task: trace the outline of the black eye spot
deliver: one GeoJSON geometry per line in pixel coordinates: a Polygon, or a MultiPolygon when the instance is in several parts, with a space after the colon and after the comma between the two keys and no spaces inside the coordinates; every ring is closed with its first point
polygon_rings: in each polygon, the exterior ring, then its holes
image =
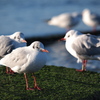
{"type": "Polygon", "coordinates": [[[20,40],[19,36],[18,39],[20,40]]]}
{"type": "Polygon", "coordinates": [[[35,48],[34,45],[33,48],[35,48]]]}
{"type": "Polygon", "coordinates": [[[38,49],[39,49],[39,47],[35,47],[38,49]]]}
{"type": "Polygon", "coordinates": [[[70,35],[67,36],[70,37],[70,35]]]}
{"type": "Polygon", "coordinates": [[[16,39],[16,37],[13,38],[16,39]]]}

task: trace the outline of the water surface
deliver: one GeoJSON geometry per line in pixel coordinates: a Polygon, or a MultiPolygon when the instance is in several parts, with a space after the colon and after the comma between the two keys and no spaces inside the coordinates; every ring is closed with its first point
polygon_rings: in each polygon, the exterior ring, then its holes
{"type": "MultiPolygon", "coordinates": [[[[59,28],[55,26],[50,26],[45,23],[44,20],[60,14],[62,13],[81,12],[83,9],[88,8],[93,11],[99,14],[100,10],[100,1],[98,0],[0,0],[0,34],[11,34],[16,31],[22,31],[25,35],[25,37],[37,37],[46,36],[50,35],[50,36],[55,34],[58,35],[62,33],[62,32],[66,32],[66,29],[59,28]]],[[[85,25],[81,22],[79,25],[74,28],[74,29],[81,30],[91,30],[91,27],[89,27],[85,25]]],[[[100,28],[100,27],[98,28],[99,30],[100,28]]]]}

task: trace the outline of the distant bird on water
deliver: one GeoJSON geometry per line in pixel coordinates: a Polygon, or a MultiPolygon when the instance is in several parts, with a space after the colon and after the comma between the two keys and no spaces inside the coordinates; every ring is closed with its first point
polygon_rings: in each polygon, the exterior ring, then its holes
{"type": "MultiPolygon", "coordinates": [[[[4,57],[5,55],[9,54],[12,50],[17,48],[20,47],[26,46],[26,42],[24,38],[24,34],[20,32],[15,32],[14,34],[6,36],[2,35],[0,37],[0,59],[4,57]]],[[[7,66],[6,69],[6,73],[13,73],[10,69],[10,72],[8,67],[7,66]]],[[[8,61],[10,59],[9,57],[8,61]]]]}
{"type": "Polygon", "coordinates": [[[85,24],[91,27],[93,27],[93,31],[96,31],[96,27],[100,25],[100,15],[96,14],[97,13],[92,12],[88,9],[84,9],[82,13],[82,19],[85,24]]]}
{"type": "Polygon", "coordinates": [[[64,13],[57,16],[55,16],[50,19],[46,21],[49,25],[53,25],[56,26],[67,29],[68,30],[72,28],[73,27],[74,27],[79,24],[80,20],[82,16],[80,13],[75,12],[73,13],[64,13]]]}
{"type": "Polygon", "coordinates": [[[22,47],[18,48],[14,50],[10,53],[0,60],[0,65],[8,66],[10,68],[15,72],[18,73],[24,73],[24,75],[26,83],[26,90],[35,90],[33,89],[41,90],[38,86],[36,82],[36,78],[35,78],[34,74],[32,75],[34,79],[34,88],[29,88],[28,81],[26,74],[27,73],[33,73],[39,70],[45,65],[46,61],[46,53],[44,52],[48,52],[45,48],[44,50],[44,45],[40,42],[38,41],[33,42],[30,46],[22,47]]]}
{"type": "Polygon", "coordinates": [[[69,53],[73,56],[78,59],[78,62],[82,62],[82,69],[80,70],[76,70],[79,71],[86,71],[86,68],[87,60],[100,60],[100,40],[97,36],[88,34],[83,34],[78,31],[74,30],[71,30],[67,32],[64,38],[60,39],[63,40],[65,40],[66,41],[65,46],[69,53]]]}

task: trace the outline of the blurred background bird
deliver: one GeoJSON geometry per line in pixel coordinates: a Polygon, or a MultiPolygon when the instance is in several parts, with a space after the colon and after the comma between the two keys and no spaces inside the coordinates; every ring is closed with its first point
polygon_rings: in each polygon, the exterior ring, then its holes
{"type": "Polygon", "coordinates": [[[82,16],[81,17],[81,13],[74,12],[72,13],[64,13],[57,16],[55,16],[50,19],[46,20],[46,22],[50,25],[56,26],[67,29],[67,31],[79,24],[80,21],[82,16]]]}
{"type": "Polygon", "coordinates": [[[97,27],[100,25],[100,15],[91,11],[88,9],[84,9],[82,13],[82,19],[84,23],[85,24],[93,28],[94,33],[95,32],[97,27]]]}

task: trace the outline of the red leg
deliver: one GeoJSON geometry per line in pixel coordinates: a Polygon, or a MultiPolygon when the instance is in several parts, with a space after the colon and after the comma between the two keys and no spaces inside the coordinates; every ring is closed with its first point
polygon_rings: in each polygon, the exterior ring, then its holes
{"type": "Polygon", "coordinates": [[[6,73],[9,74],[14,74],[14,70],[13,72],[9,67],[6,67],[6,73]]]}
{"type": "Polygon", "coordinates": [[[29,88],[28,81],[28,79],[26,73],[24,73],[24,77],[26,82],[26,90],[35,90],[33,88],[29,88]]]}
{"type": "Polygon", "coordinates": [[[96,27],[97,26],[93,27],[93,31],[95,34],[96,30],[96,27]]]}
{"type": "Polygon", "coordinates": [[[9,74],[14,74],[14,71],[10,69],[9,74]]]}
{"type": "Polygon", "coordinates": [[[34,89],[41,90],[40,86],[39,88],[36,81],[36,78],[33,73],[32,77],[34,78],[34,89]]]}
{"type": "Polygon", "coordinates": [[[34,73],[32,76],[34,79],[34,88],[29,88],[28,81],[28,79],[26,73],[24,73],[24,77],[26,82],[26,90],[35,90],[33,89],[42,90],[40,89],[42,88],[38,87],[35,76],[34,77],[34,73]]]}
{"type": "Polygon", "coordinates": [[[8,75],[9,70],[8,66],[7,68],[6,66],[6,72],[8,75]]]}
{"type": "Polygon", "coordinates": [[[87,60],[83,60],[82,63],[82,69],[80,70],[75,70],[81,72],[86,71],[86,68],[87,60]]]}

